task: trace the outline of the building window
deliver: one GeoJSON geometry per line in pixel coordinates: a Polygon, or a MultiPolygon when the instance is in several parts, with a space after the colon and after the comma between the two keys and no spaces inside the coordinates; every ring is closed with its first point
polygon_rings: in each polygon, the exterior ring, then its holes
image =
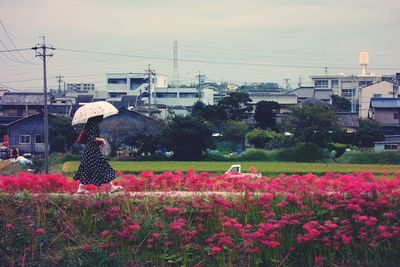
{"type": "Polygon", "coordinates": [[[355,92],[355,89],[342,89],[342,91],[341,95],[344,97],[349,97],[354,96],[355,92]]]}
{"type": "Polygon", "coordinates": [[[108,84],[127,84],[127,79],[125,78],[109,78],[108,80],[108,84]]]}
{"type": "Polygon", "coordinates": [[[373,98],[382,98],[382,94],[373,94],[373,98]]]}
{"type": "Polygon", "coordinates": [[[9,109],[8,112],[8,116],[18,116],[18,109],[9,109]]]}
{"type": "Polygon", "coordinates": [[[332,80],[331,79],[332,88],[338,88],[339,86],[339,81],[336,79],[332,80]]]}
{"type": "Polygon", "coordinates": [[[393,115],[393,119],[399,119],[399,113],[397,112],[396,111],[393,115]]]}
{"type": "Polygon", "coordinates": [[[328,88],[328,80],[316,80],[315,83],[315,88],[328,88]]]}
{"type": "Polygon", "coordinates": [[[35,137],[35,143],[38,144],[43,144],[44,142],[44,135],[42,134],[36,134],[35,137]]]}
{"type": "Polygon", "coordinates": [[[372,85],[372,81],[359,81],[359,87],[366,87],[372,85]]]}
{"type": "Polygon", "coordinates": [[[19,144],[30,144],[31,142],[31,136],[29,135],[20,135],[19,138],[19,144]]]}
{"type": "Polygon", "coordinates": [[[384,147],[385,150],[397,150],[398,146],[397,144],[385,144],[384,147]]]}
{"type": "Polygon", "coordinates": [[[121,92],[119,93],[109,93],[109,98],[118,98],[124,96],[122,95],[127,95],[127,93],[121,92]]]}
{"type": "Polygon", "coordinates": [[[173,93],[169,92],[167,93],[156,93],[156,97],[159,98],[177,98],[177,93],[173,93]]]}
{"type": "Polygon", "coordinates": [[[185,92],[187,93],[182,92],[180,94],[179,92],[179,97],[182,98],[199,98],[199,94],[197,93],[193,93],[185,92]]]}

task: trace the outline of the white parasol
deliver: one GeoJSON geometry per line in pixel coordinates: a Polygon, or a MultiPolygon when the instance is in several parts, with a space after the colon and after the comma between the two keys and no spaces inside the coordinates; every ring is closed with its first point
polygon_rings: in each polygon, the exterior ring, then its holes
{"type": "Polygon", "coordinates": [[[89,118],[98,116],[103,115],[103,119],[104,118],[117,114],[118,114],[118,110],[111,104],[105,101],[97,101],[99,102],[94,102],[88,103],[79,108],[78,109],[75,113],[72,121],[72,125],[83,124],[87,122],[89,118]]]}

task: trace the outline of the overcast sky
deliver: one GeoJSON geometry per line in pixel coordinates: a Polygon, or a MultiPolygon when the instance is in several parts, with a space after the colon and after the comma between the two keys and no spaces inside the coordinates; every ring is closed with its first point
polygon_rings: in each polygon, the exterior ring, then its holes
{"type": "MultiPolygon", "coordinates": [[[[292,87],[296,87],[300,77],[307,84],[310,75],[323,74],[326,65],[329,74],[348,73],[359,74],[358,56],[360,51],[369,51],[369,71],[382,74],[392,74],[400,70],[400,1],[396,0],[246,0],[205,0],[201,1],[187,0],[26,0],[0,0],[0,18],[6,30],[0,25],[0,50],[33,47],[40,41],[39,36],[45,35],[47,44],[55,47],[54,56],[48,59],[48,87],[57,87],[56,75],[62,74],[66,82],[95,82],[98,88],[104,88],[106,72],[143,72],[149,64],[158,73],[173,76],[173,40],[178,42],[179,75],[182,83],[192,82],[199,71],[207,75],[208,81],[241,83],[264,82],[276,82],[283,86],[285,78],[289,78],[292,87]],[[119,54],[130,56],[117,56],[70,52],[61,49],[70,49],[119,54]]],[[[42,86],[42,65],[40,59],[34,57],[34,51],[29,50],[18,53],[0,53],[0,86],[21,90],[40,90],[42,86]]]]}

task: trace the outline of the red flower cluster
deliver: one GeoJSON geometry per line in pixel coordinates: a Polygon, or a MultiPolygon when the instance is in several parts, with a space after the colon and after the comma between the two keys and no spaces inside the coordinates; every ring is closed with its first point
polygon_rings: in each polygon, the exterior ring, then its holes
{"type": "MultiPolygon", "coordinates": [[[[191,171],[186,173],[178,172],[166,172],[159,175],[149,172],[137,176],[130,174],[121,176],[117,182],[123,186],[127,192],[150,191],[211,191],[232,193],[222,196],[217,194],[195,195],[188,197],[178,197],[172,194],[146,196],[118,196],[114,198],[70,198],[69,202],[56,205],[62,209],[61,216],[70,212],[76,218],[83,216],[95,235],[101,237],[102,243],[95,248],[118,248],[120,243],[121,250],[113,253],[116,258],[130,246],[135,248],[131,250],[151,249],[164,256],[173,253],[181,255],[207,255],[211,261],[219,259],[236,259],[242,255],[262,259],[268,256],[272,262],[283,262],[286,255],[296,261],[296,256],[307,250],[308,262],[320,265],[333,260],[350,263],[352,259],[371,259],[400,252],[400,178],[377,178],[369,173],[337,174],[330,173],[320,176],[310,174],[259,178],[222,175],[216,176],[209,173],[197,173],[191,171]],[[101,226],[95,224],[101,221],[101,226]]],[[[60,175],[42,175],[22,174],[17,177],[0,177],[0,191],[10,193],[25,190],[36,193],[62,192],[73,193],[78,184],[60,175]]],[[[24,215],[18,222],[14,218],[2,219],[3,231],[7,233],[7,239],[22,224],[28,224],[36,239],[63,236],[70,238],[79,232],[80,224],[71,225],[77,220],[56,220],[60,225],[45,225],[33,222],[24,215]],[[60,229],[61,233],[55,234],[53,229],[60,229]]],[[[91,251],[95,246],[85,239],[80,243],[83,251],[91,251]]],[[[52,204],[42,203],[46,199],[37,199],[42,209],[52,204]]],[[[92,192],[103,189],[91,187],[92,192]]],[[[168,256],[170,261],[179,257],[168,256]]]]}

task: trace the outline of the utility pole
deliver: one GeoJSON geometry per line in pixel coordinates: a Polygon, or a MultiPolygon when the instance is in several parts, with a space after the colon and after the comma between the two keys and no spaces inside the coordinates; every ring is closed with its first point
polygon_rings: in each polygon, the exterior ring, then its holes
{"type": "Polygon", "coordinates": [[[196,77],[198,78],[198,92],[199,102],[201,98],[201,83],[205,81],[206,77],[206,75],[205,74],[201,74],[200,70],[199,73],[196,77]]]}
{"type": "MultiPolygon", "coordinates": [[[[149,118],[151,113],[150,114],[151,97],[151,81],[152,77],[156,75],[155,71],[150,69],[151,64],[149,64],[147,70],[145,70],[148,75],[148,94],[149,92],[148,101],[148,108],[149,118]]],[[[154,97],[156,97],[155,95],[154,97]]]]}
{"type": "Polygon", "coordinates": [[[52,54],[46,54],[47,50],[47,49],[54,50],[56,49],[52,47],[48,47],[45,42],[45,38],[46,37],[42,36],[39,38],[42,38],[43,42],[42,44],[37,44],[37,46],[32,48],[32,49],[36,51],[36,55],[34,56],[37,56],[41,58],[43,62],[43,76],[44,98],[44,127],[45,155],[45,173],[47,174],[49,170],[48,151],[49,145],[48,124],[48,117],[47,96],[47,83],[46,62],[46,57],[51,57],[54,55],[52,54]]]}
{"type": "Polygon", "coordinates": [[[61,74],[58,74],[60,75],[55,77],[58,79],[58,93],[61,93],[61,83],[63,82],[62,79],[64,76],[61,76],[61,74]]]}

